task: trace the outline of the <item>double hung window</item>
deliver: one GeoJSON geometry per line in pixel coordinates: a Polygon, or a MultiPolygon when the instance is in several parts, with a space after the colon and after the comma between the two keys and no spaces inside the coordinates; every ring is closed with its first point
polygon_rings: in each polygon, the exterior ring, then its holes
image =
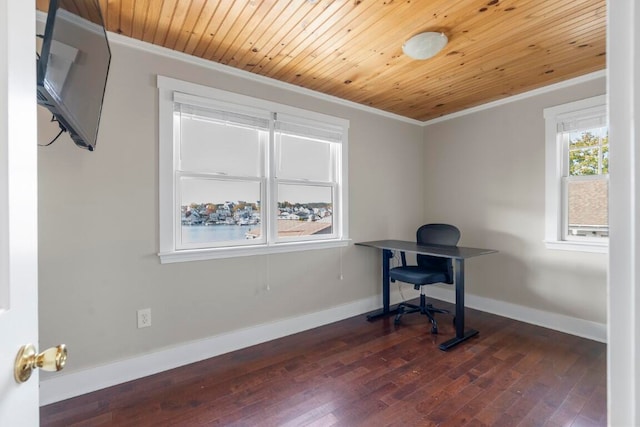
{"type": "Polygon", "coordinates": [[[601,252],[606,251],[608,243],[608,198],[609,144],[605,96],[600,96],[544,110],[547,130],[547,180],[546,197],[547,229],[546,241],[548,247],[601,252]]]}
{"type": "Polygon", "coordinates": [[[165,78],[159,76],[160,104],[160,256],[162,262],[215,258],[338,246],[343,246],[347,243],[346,152],[348,121],[287,106],[165,78]]]}

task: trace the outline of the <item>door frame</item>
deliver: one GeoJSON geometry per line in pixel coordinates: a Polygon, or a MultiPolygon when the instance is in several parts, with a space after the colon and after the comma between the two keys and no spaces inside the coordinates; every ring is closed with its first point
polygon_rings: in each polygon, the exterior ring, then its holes
{"type": "Polygon", "coordinates": [[[35,34],[35,2],[22,0],[2,0],[0,4],[0,335],[0,411],[0,425],[38,426],[39,422],[39,374],[35,372],[29,381],[18,385],[13,376],[13,368],[17,352],[22,345],[29,343],[38,344],[37,291],[38,280],[37,245],[37,128],[35,55],[36,51],[35,34]]]}

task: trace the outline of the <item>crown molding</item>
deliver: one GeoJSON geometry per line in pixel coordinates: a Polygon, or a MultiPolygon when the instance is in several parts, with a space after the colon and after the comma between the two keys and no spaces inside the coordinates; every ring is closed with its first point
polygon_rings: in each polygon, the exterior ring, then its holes
{"type": "Polygon", "coordinates": [[[114,43],[183,62],[210,69],[215,71],[278,88],[279,89],[286,90],[313,97],[325,101],[392,119],[416,125],[423,125],[422,121],[413,119],[357,103],[302,87],[291,84],[215,62],[184,53],[176,51],[115,33],[107,32],[109,41],[114,43]]]}
{"type": "MultiPolygon", "coordinates": [[[[109,42],[177,60],[184,63],[188,63],[241,78],[272,86],[277,88],[294,92],[336,104],[407,123],[421,126],[423,122],[347,100],[284,82],[236,68],[173,50],[119,34],[107,31],[107,35],[109,42]]],[[[47,14],[36,10],[37,23],[42,24],[46,22],[47,14]]]]}
{"type": "MultiPolygon", "coordinates": [[[[115,33],[107,31],[108,40],[116,44],[129,47],[176,60],[184,63],[188,63],[237,77],[272,86],[277,88],[294,92],[336,104],[411,124],[423,126],[427,126],[511,103],[535,96],[583,83],[607,76],[607,70],[602,70],[505,98],[487,103],[433,119],[425,121],[413,119],[319,92],[222,64],[211,61],[181,52],[176,51],[115,33]]],[[[47,13],[36,11],[37,22],[43,25],[46,21],[47,13]]]]}
{"type": "Polygon", "coordinates": [[[539,88],[498,100],[490,102],[433,119],[422,122],[422,126],[427,126],[456,118],[482,111],[543,94],[569,87],[607,76],[607,70],[601,70],[574,78],[539,88]]]}

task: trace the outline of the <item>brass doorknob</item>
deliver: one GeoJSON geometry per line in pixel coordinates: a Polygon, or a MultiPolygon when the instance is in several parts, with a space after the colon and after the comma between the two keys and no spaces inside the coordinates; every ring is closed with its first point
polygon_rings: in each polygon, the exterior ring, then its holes
{"type": "Polygon", "coordinates": [[[21,347],[16,357],[14,369],[14,374],[15,380],[19,383],[26,382],[30,377],[34,369],[39,368],[48,371],[59,371],[64,368],[67,357],[67,350],[64,344],[52,347],[38,354],[36,352],[35,345],[28,344],[21,347]]]}

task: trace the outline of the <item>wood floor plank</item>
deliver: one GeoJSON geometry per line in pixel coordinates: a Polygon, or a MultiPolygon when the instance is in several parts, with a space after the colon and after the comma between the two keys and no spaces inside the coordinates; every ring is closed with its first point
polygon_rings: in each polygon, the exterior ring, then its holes
{"type": "MultiPolygon", "coordinates": [[[[47,406],[41,408],[41,426],[290,426],[466,426],[523,426],[606,425],[606,345],[467,308],[467,323],[480,331],[480,335],[447,352],[440,351],[437,345],[455,334],[450,316],[438,315],[440,334],[432,335],[425,317],[417,314],[404,316],[400,325],[394,326],[392,318],[369,322],[360,316],[220,356],[47,406]]],[[[433,302],[437,306],[452,309],[451,304],[433,302]]]]}

